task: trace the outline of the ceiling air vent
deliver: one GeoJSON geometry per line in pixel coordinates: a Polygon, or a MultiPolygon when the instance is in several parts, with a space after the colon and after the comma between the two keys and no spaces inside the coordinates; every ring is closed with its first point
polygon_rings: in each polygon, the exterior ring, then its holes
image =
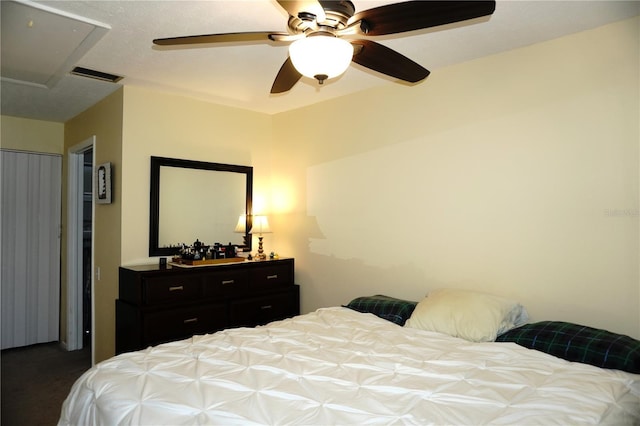
{"type": "Polygon", "coordinates": [[[103,81],[115,83],[122,79],[124,77],[116,75],[103,72],[81,67],[75,67],[71,72],[71,74],[95,79],[103,81]]]}

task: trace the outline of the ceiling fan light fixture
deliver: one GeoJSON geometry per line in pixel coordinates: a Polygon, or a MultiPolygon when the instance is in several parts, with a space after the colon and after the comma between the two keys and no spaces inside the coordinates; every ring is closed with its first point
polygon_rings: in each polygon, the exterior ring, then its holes
{"type": "Polygon", "coordinates": [[[292,63],[299,73],[307,77],[317,79],[321,85],[325,79],[327,79],[339,76],[346,71],[353,57],[353,47],[349,42],[331,35],[313,35],[296,41],[289,46],[289,53],[292,63]]]}

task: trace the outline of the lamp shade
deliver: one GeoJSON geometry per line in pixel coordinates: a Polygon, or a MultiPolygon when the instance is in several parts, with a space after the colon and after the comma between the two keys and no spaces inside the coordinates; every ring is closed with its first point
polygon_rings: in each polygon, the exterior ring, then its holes
{"type": "Polygon", "coordinates": [[[353,56],[353,46],[348,42],[335,36],[325,35],[313,35],[296,41],[291,44],[289,48],[289,54],[294,67],[304,76],[318,79],[321,83],[326,79],[335,77],[340,75],[348,68],[353,56]]]}
{"type": "Polygon", "coordinates": [[[253,216],[253,222],[252,227],[250,231],[251,234],[258,234],[271,233],[268,221],[267,216],[253,216]]]}
{"type": "Polygon", "coordinates": [[[246,215],[240,215],[236,226],[234,232],[239,233],[245,233],[246,231],[246,215]]]}

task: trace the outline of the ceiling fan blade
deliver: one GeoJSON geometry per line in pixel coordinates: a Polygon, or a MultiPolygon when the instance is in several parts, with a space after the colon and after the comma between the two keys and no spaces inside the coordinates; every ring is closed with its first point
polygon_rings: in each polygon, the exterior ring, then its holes
{"type": "Polygon", "coordinates": [[[361,28],[363,34],[375,36],[379,35],[392,34],[433,27],[480,17],[492,14],[495,10],[495,1],[450,1],[410,1],[386,5],[359,12],[349,19],[348,24],[362,20],[365,28],[361,28]]]}
{"type": "Polygon", "coordinates": [[[431,73],[427,69],[401,54],[385,46],[370,40],[353,40],[349,42],[354,46],[354,55],[352,61],[367,68],[408,82],[415,83],[427,77],[431,73]]]}
{"type": "Polygon", "coordinates": [[[282,66],[279,71],[273,83],[270,93],[274,94],[281,93],[285,92],[289,90],[299,81],[302,76],[295,68],[290,58],[287,59],[282,66]]]}
{"type": "Polygon", "coordinates": [[[164,46],[214,43],[235,42],[258,42],[271,41],[272,37],[285,36],[289,36],[289,33],[267,32],[244,32],[240,33],[226,33],[218,34],[198,35],[175,37],[154,39],[153,43],[157,45],[164,46]]]}
{"type": "Polygon", "coordinates": [[[316,21],[321,22],[325,21],[326,17],[324,10],[321,4],[316,0],[277,0],[280,6],[287,11],[287,13],[291,16],[299,17],[300,12],[305,12],[310,13],[316,16],[316,21]]]}

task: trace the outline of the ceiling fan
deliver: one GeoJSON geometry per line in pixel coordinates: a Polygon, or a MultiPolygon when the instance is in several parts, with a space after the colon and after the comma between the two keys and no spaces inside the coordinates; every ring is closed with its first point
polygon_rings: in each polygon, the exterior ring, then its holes
{"type": "Polygon", "coordinates": [[[277,0],[278,4],[288,13],[288,32],[248,32],[196,35],[154,39],[153,43],[160,46],[168,46],[236,42],[293,42],[289,48],[289,56],[280,69],[271,88],[271,94],[287,92],[304,76],[315,78],[321,85],[326,79],[335,77],[343,73],[352,61],[367,68],[404,81],[415,83],[427,77],[430,72],[420,65],[392,49],[368,39],[351,39],[347,41],[342,37],[375,36],[393,34],[438,26],[490,15],[495,11],[495,1],[409,1],[385,5],[358,12],[351,1],[305,0],[277,0]]]}

